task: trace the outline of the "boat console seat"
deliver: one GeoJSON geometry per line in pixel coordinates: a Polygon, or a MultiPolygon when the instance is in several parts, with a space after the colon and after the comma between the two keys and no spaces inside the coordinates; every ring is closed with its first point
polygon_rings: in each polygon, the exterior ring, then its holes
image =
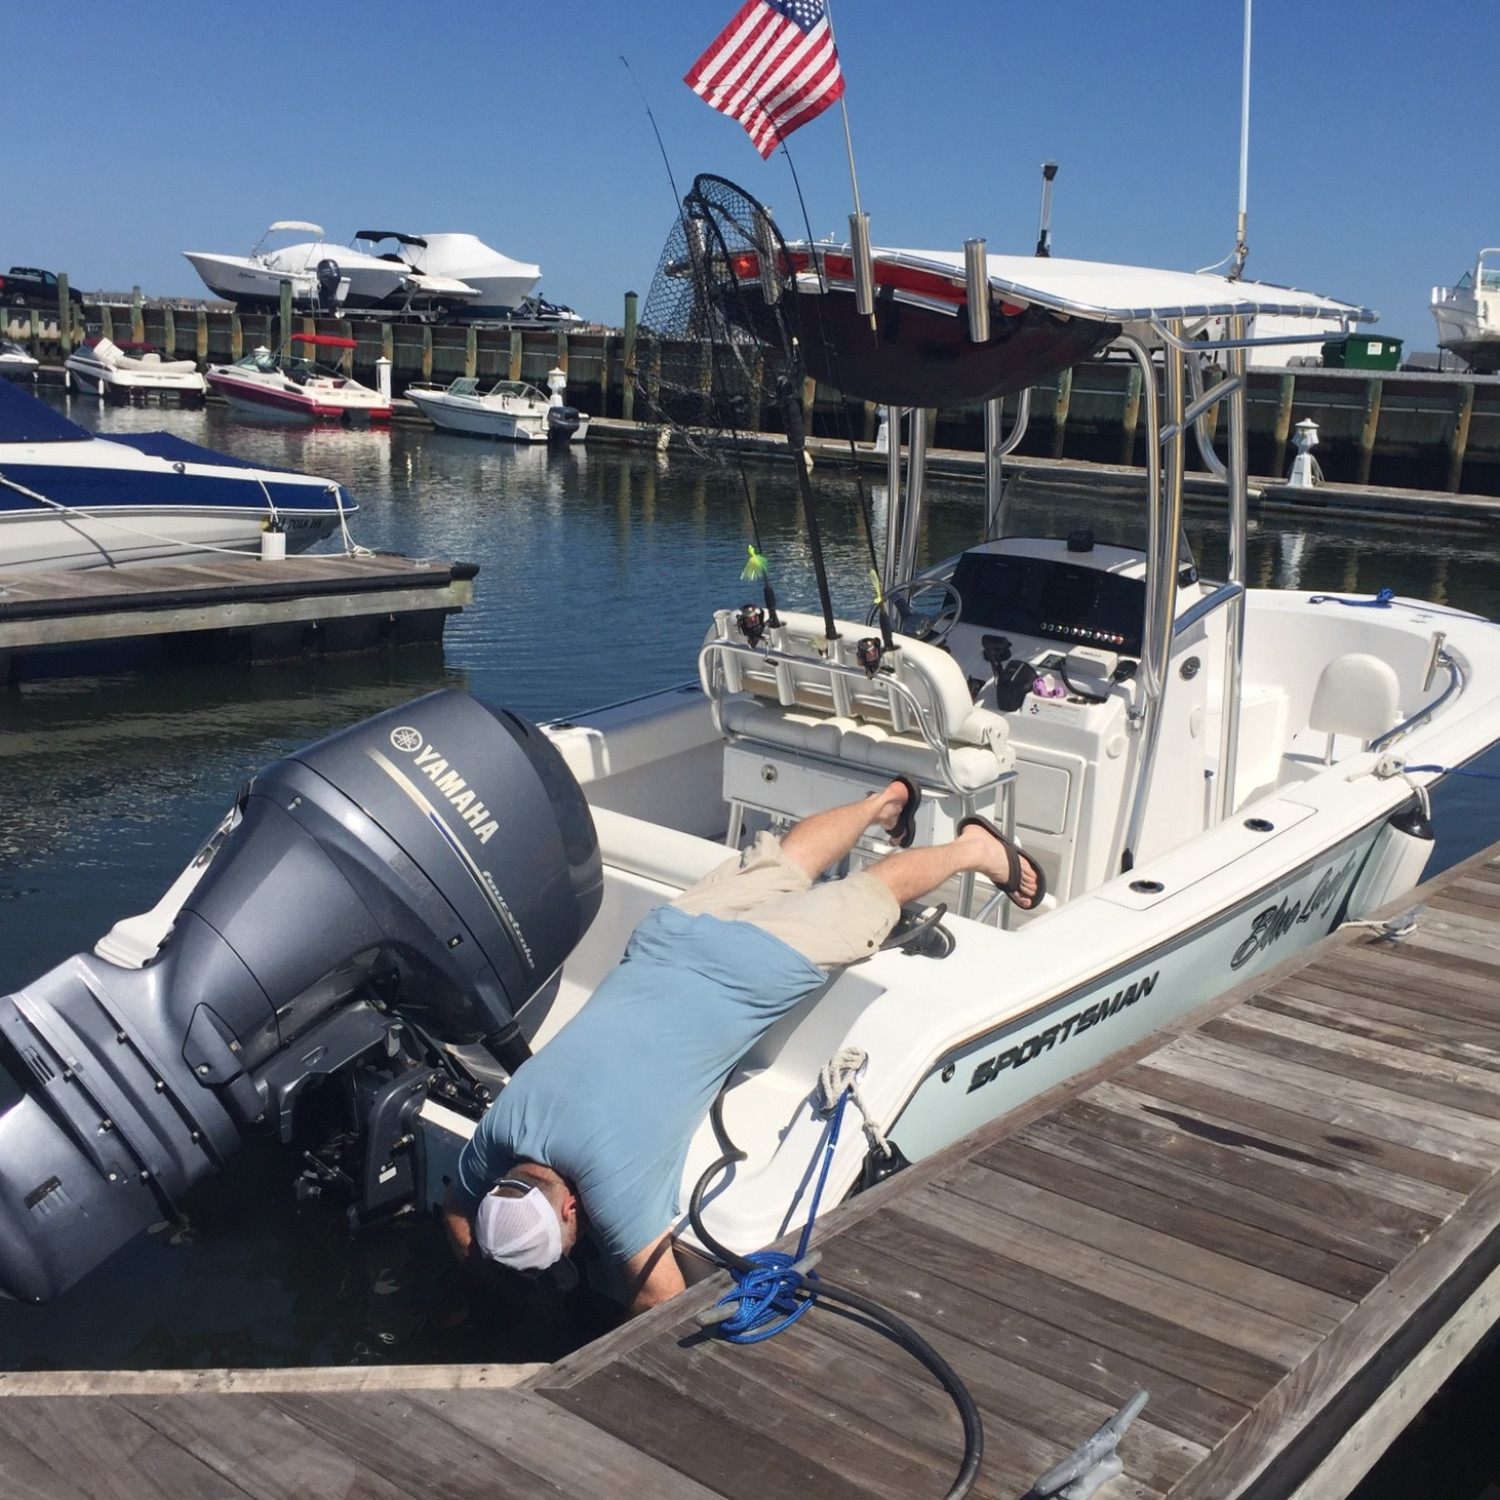
{"type": "Polygon", "coordinates": [[[939,647],[904,636],[871,673],[856,660],[856,644],[874,633],[870,627],[835,621],[836,639],[825,638],[822,617],[789,612],[753,647],[739,631],[734,610],[720,610],[700,652],[700,681],[711,702],[716,725],[727,739],[723,791],[733,810],[729,841],[737,841],[745,807],[789,818],[849,800],[904,773],[931,793],[919,813],[917,838],[924,843],[950,838],[958,819],[972,812],[994,810],[997,789],[1008,788],[1015,772],[1008,723],[1000,713],[974,705],[968,680],[958,662],[939,647]]]}
{"type": "Polygon", "coordinates": [[[1316,684],[1309,713],[1309,729],[1328,734],[1327,759],[1331,764],[1334,738],[1338,735],[1351,736],[1366,744],[1394,727],[1400,720],[1398,675],[1387,661],[1369,654],[1350,652],[1331,660],[1323,669],[1316,684]]]}

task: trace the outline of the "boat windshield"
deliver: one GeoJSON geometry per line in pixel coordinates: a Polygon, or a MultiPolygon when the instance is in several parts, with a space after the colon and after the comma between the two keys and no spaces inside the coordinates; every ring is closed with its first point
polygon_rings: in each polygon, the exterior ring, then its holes
{"type": "Polygon", "coordinates": [[[524,382],[505,380],[496,383],[490,390],[489,395],[509,396],[532,400],[545,401],[549,399],[537,388],[524,382]]]}

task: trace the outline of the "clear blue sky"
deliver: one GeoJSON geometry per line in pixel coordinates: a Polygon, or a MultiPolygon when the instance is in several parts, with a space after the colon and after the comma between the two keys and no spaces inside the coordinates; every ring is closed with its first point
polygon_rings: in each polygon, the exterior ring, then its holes
{"type": "MultiPolygon", "coordinates": [[[[626,289],[646,293],[673,214],[673,197],[641,95],[650,102],[681,188],[700,170],[728,176],[772,206],[789,235],[801,230],[786,161],[762,162],[741,130],[690,94],[680,77],[736,9],[735,0],[579,0],[547,5],[504,0],[319,0],[318,4],[168,0],[52,0],[8,6],[3,38],[6,107],[0,261],[64,269],[79,287],[191,296],[202,290],[181,250],[247,252],[273,218],[313,218],[341,241],[361,227],[472,231],[501,251],[543,266],[542,294],[600,320],[619,322],[626,289]]],[[[1042,160],[1059,161],[1053,220],[1055,254],[1195,269],[1231,250],[1238,190],[1241,0],[833,0],[861,189],[877,243],[957,250],[966,236],[985,235],[992,250],[1029,253],[1035,242],[1042,160]]],[[[1436,347],[1427,301],[1430,285],[1452,281],[1500,231],[1494,152],[1500,131],[1500,5],[1494,0],[1255,0],[1247,275],[1340,296],[1380,310],[1380,328],[1418,350],[1436,347]]],[[[837,108],[790,138],[816,236],[845,231],[851,197],[837,108]]]]}

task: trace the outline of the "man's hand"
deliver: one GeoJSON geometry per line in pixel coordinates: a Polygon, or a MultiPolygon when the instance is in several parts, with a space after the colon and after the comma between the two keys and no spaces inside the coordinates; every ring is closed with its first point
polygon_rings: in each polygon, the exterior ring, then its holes
{"type": "Polygon", "coordinates": [[[447,1188],[441,1214],[450,1245],[459,1260],[468,1261],[471,1257],[473,1249],[473,1217],[461,1208],[451,1188],[447,1188]]]}
{"type": "Polygon", "coordinates": [[[685,1282],[672,1250],[671,1233],[667,1232],[646,1248],[624,1261],[622,1268],[625,1283],[627,1315],[633,1317],[660,1303],[671,1299],[685,1290],[685,1282]]]}

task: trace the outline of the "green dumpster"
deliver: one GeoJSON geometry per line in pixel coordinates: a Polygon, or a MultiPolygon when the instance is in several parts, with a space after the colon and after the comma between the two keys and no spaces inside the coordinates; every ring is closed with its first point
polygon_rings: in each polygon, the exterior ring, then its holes
{"type": "Polygon", "coordinates": [[[1322,346],[1323,363],[1325,367],[1336,368],[1382,370],[1394,370],[1399,368],[1403,346],[1401,339],[1355,333],[1341,339],[1326,341],[1322,346]]]}

